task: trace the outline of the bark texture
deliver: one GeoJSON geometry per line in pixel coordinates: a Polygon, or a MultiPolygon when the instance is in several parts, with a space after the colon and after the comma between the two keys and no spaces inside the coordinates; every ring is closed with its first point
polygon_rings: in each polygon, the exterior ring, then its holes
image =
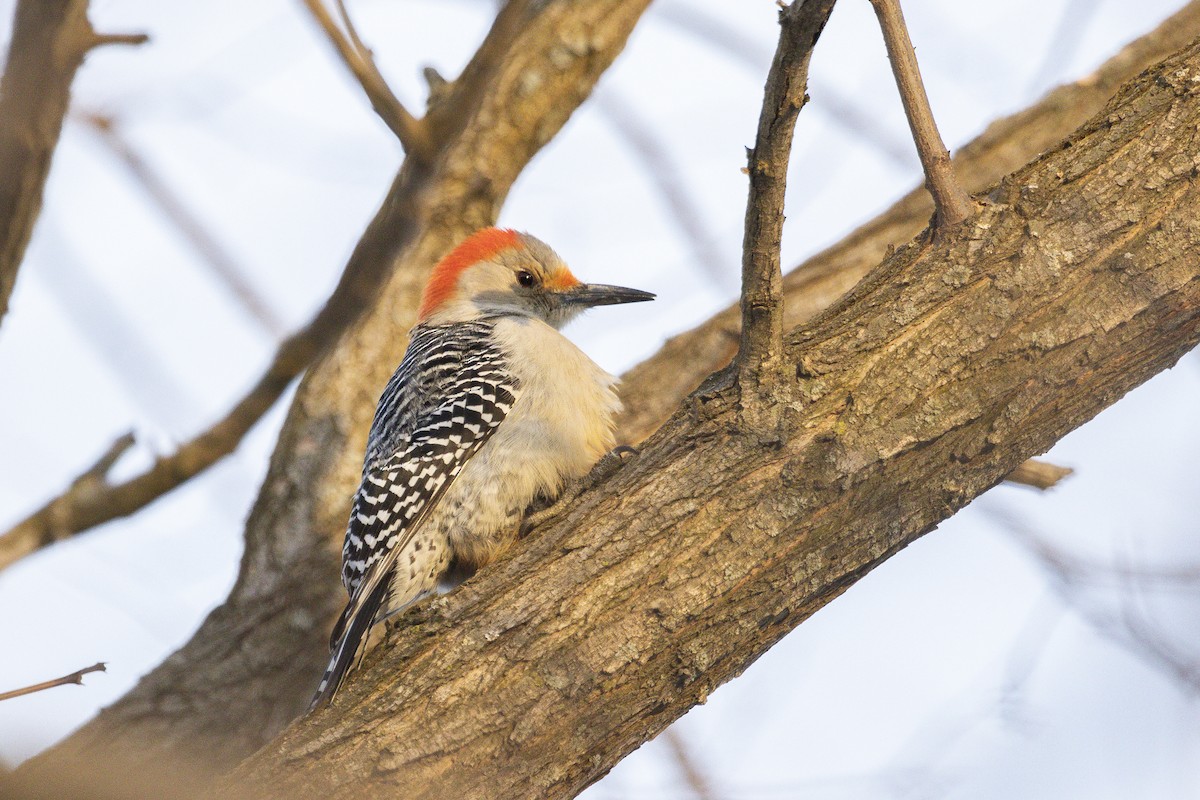
{"type": "Polygon", "coordinates": [[[874,567],[1135,386],[1176,363],[1200,338],[1200,49],[1198,42],[1134,81],[1100,114],[1056,149],[994,186],[980,215],[934,243],[928,235],[898,251],[830,311],[785,338],[786,377],[800,400],[785,407],[786,440],[773,448],[737,423],[737,392],[728,376],[708,382],[645,445],[640,456],[587,490],[513,555],[408,620],[343,691],[338,706],[310,715],[237,769],[226,786],[255,782],[282,796],[439,798],[570,797],[745,667],[791,629],[874,567]]]}
{"type": "Polygon", "coordinates": [[[492,223],[507,192],[530,158],[558,131],[620,50],[649,0],[602,0],[586,4],[513,0],[503,10],[475,58],[426,118],[445,143],[439,161],[429,168],[407,161],[350,260],[387,265],[393,275],[378,296],[351,298],[370,310],[332,352],[309,371],[299,388],[246,529],[246,548],[237,582],[228,600],[208,617],[190,642],[147,676],[128,694],[64,743],[22,766],[22,774],[34,785],[36,775],[52,776],[68,762],[120,761],[126,769],[148,768],[160,761],[190,756],[222,769],[261,746],[302,711],[326,659],[329,625],[345,598],[337,577],[342,536],[377,395],[401,358],[427,272],[444,252],[474,229],[492,223]]]}

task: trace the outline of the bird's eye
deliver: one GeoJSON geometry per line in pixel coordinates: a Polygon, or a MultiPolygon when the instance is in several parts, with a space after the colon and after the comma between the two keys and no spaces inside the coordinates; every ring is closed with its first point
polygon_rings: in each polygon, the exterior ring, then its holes
{"type": "Polygon", "coordinates": [[[527,288],[534,287],[536,280],[533,274],[527,271],[522,270],[517,273],[517,280],[520,286],[527,288]]]}

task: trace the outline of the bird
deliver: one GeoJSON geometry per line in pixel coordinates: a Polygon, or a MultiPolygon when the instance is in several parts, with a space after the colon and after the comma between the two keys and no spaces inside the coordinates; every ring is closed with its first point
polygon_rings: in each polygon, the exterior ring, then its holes
{"type": "Polygon", "coordinates": [[[475,231],[437,263],[429,278],[403,360],[382,392],[368,437],[360,486],[355,494],[343,546],[342,579],[350,598],[331,635],[329,664],[310,704],[310,711],[332,700],[362,653],[371,627],[441,589],[451,587],[499,557],[514,543],[526,511],[536,501],[553,501],[567,484],[585,475],[614,445],[614,416],[621,408],[615,389],[616,381],[558,330],[588,307],[654,300],[653,293],[624,287],[580,282],[550,246],[526,233],[495,227],[475,231]]]}

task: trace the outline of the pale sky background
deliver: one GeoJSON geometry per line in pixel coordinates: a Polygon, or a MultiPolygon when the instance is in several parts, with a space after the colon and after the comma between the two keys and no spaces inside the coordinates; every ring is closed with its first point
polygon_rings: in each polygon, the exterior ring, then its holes
{"type": "MultiPolygon", "coordinates": [[[[1195,798],[1200,796],[1200,539],[1198,533],[1200,357],[1193,353],[1059,444],[1047,457],[1078,472],[1051,494],[1000,486],[855,585],[673,728],[718,798],[1195,798]],[[1037,542],[1086,567],[1063,577],[1042,565],[1037,542]]],[[[219,416],[262,370],[280,335],[301,325],[322,302],[395,173],[402,152],[297,2],[94,0],[92,18],[103,31],[147,31],[154,40],[142,48],[106,48],[91,55],[77,78],[73,113],[55,157],[43,211],[0,334],[0,524],[5,529],[61,489],[119,435],[134,428],[141,444],[117,466],[128,475],[219,416]],[[113,116],[124,139],[204,225],[266,304],[273,322],[255,318],[172,225],[84,118],[95,112],[113,116]]],[[[567,332],[602,365],[617,374],[735,299],[745,193],[744,147],[750,145],[777,29],[770,0],[658,0],[590,101],[518,181],[500,221],[548,240],[583,278],[658,292],[657,303],[595,313],[567,332]],[[633,141],[649,138],[656,165],[673,176],[697,224],[682,229],[633,141]]],[[[185,642],[233,583],[243,526],[287,404],[281,402],[228,461],[142,512],[37,554],[0,573],[0,690],[37,682],[104,659],[110,670],[73,686],[0,703],[0,761],[12,765],[63,738],[185,642]]],[[[1079,78],[1180,7],[1183,0],[906,0],[905,9],[938,121],[951,148],[970,140],[993,118],[1025,107],[1055,84],[1079,78]]],[[[790,265],[838,240],[915,185],[920,174],[868,0],[842,0],[818,47],[791,168],[783,262],[790,265]]],[[[495,8],[482,0],[355,0],[350,10],[399,96],[415,110],[423,107],[422,65],[453,76],[478,44],[495,8]]],[[[655,740],[585,793],[590,800],[694,797],[670,748],[655,740]]],[[[7,41],[13,2],[0,0],[0,39],[7,41]]]]}

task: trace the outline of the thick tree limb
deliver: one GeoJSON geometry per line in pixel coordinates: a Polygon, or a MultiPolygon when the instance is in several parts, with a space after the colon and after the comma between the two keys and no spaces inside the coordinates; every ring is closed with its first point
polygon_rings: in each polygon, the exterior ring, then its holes
{"type": "Polygon", "coordinates": [[[778,420],[779,368],[782,351],[783,321],[782,278],[780,259],[787,175],[796,120],[807,99],[808,68],[812,52],[837,0],[808,0],[781,7],[779,14],[780,37],[766,82],[754,147],[748,154],[749,191],[744,226],[741,303],[742,320],[739,352],[736,360],[745,425],[773,437],[778,420]]]}
{"type": "Polygon", "coordinates": [[[68,741],[22,766],[22,775],[52,774],[74,761],[129,759],[130,769],[149,769],[159,761],[187,755],[204,758],[219,767],[232,764],[267,741],[302,710],[324,664],[330,622],[346,597],[335,575],[345,522],[378,392],[400,361],[427,272],[442,254],[476,228],[492,223],[509,188],[533,155],[558,131],[620,49],[649,0],[604,0],[583,4],[562,0],[514,0],[506,4],[472,62],[445,93],[446,110],[431,109],[438,117],[442,153],[433,167],[406,160],[384,203],[352,254],[347,273],[369,268],[390,275],[383,288],[350,298],[347,308],[368,309],[367,315],[307,374],[298,389],[261,492],[248,520],[242,568],[230,598],[207,618],[192,641],[68,741]]]}
{"type": "Polygon", "coordinates": [[[83,685],[83,675],[99,671],[106,671],[106,666],[102,661],[61,677],[13,690],[0,692],[0,701],[6,700],[42,691],[48,689],[66,685],[83,685]]]}
{"type": "Polygon", "coordinates": [[[281,795],[333,797],[572,797],[629,752],[747,666],[774,642],[877,565],[1140,383],[1170,366],[1200,341],[1200,157],[1200,42],[1131,83],[1107,109],[1058,148],[1002,182],[971,225],[902,248],[828,313],[786,337],[785,364],[802,402],[787,406],[787,440],[775,447],[736,433],[737,389],[731,383],[704,386],[618,473],[590,489],[514,554],[410,618],[342,691],[340,704],[306,717],[237,769],[223,790],[247,780],[281,795]]]}
{"type": "Polygon", "coordinates": [[[87,19],[87,0],[21,0],[16,4],[13,32],[0,86],[0,322],[6,313],[16,277],[41,206],[44,186],[69,102],[71,83],[87,52],[94,47],[111,43],[138,44],[146,41],[145,35],[97,35],[87,19]]]}

